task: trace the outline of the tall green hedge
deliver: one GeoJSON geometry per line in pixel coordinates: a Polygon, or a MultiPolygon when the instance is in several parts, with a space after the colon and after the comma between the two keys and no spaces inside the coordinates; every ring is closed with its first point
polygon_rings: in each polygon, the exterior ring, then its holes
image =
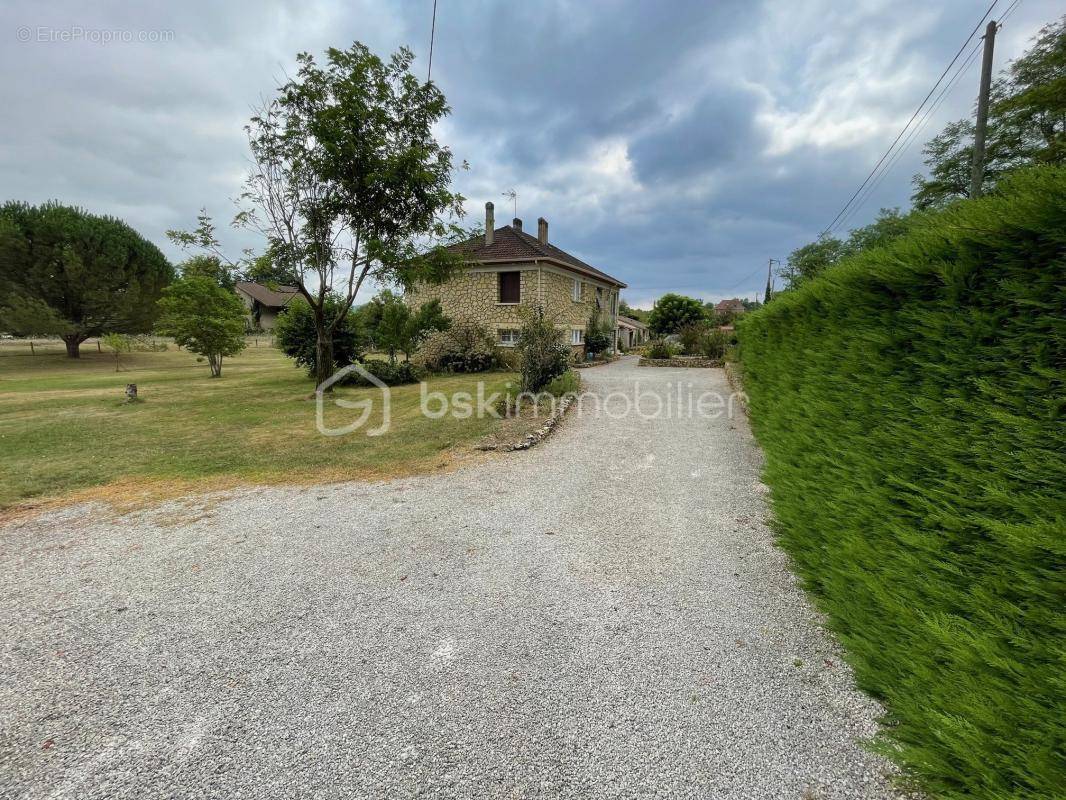
{"type": "Polygon", "coordinates": [[[755,432],[766,454],[766,476],[781,542],[845,645],[861,687],[881,699],[888,711],[880,743],[932,796],[951,798],[1063,798],[1066,792],[1066,394],[1066,169],[1045,169],[1017,174],[993,197],[961,203],[929,219],[888,247],[861,253],[743,319],[738,327],[740,359],[755,432]]]}

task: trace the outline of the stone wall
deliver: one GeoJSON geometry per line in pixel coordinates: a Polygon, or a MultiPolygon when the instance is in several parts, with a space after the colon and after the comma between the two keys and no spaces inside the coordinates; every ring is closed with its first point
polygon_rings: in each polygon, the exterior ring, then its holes
{"type": "MultiPolygon", "coordinates": [[[[502,329],[521,327],[520,305],[540,305],[551,320],[564,331],[567,343],[571,341],[571,330],[578,329],[584,331],[595,305],[597,285],[603,289],[603,319],[614,328],[617,318],[611,314],[612,295],[617,296],[617,288],[549,265],[506,264],[467,269],[440,286],[421,284],[406,294],[406,302],[414,308],[434,299],[439,299],[445,314],[456,321],[474,322],[483,325],[495,334],[502,329]],[[502,304],[498,302],[498,271],[520,271],[521,304],[502,304]],[[582,297],[581,302],[573,301],[572,290],[574,277],[582,280],[582,297]]],[[[584,349],[580,346],[572,346],[576,355],[584,349]]]]}
{"type": "Polygon", "coordinates": [[[712,359],[700,357],[678,357],[666,359],[652,359],[641,356],[638,366],[645,367],[680,367],[713,368],[722,366],[722,361],[717,359],[712,359]]]}

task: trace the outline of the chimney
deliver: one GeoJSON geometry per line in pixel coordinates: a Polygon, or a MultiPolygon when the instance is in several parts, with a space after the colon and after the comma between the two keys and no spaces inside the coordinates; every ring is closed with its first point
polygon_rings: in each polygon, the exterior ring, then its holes
{"type": "Polygon", "coordinates": [[[485,246],[493,245],[494,239],[494,206],[492,202],[486,202],[485,207],[485,246]]]}
{"type": "Polygon", "coordinates": [[[541,245],[547,245],[548,241],[548,221],[541,216],[538,220],[538,240],[541,245]]]}
{"type": "Polygon", "coordinates": [[[512,225],[514,229],[520,232],[522,231],[522,220],[517,217],[513,219],[512,225]]]}

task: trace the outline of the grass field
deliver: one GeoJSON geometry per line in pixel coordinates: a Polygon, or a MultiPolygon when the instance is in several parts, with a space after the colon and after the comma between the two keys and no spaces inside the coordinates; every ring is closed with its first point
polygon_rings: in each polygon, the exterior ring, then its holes
{"type": "MultiPolygon", "coordinates": [[[[492,419],[426,419],[419,411],[420,391],[418,385],[392,388],[390,432],[370,438],[361,431],[338,437],[323,436],[316,428],[312,382],[290,361],[263,341],[224,363],[221,379],[210,379],[207,365],[186,351],[142,352],[123,356],[123,371],[116,372],[112,355],[84,346],[81,360],[69,360],[59,352],[33,355],[0,353],[0,509],[44,498],[105,497],[121,503],[140,496],[164,496],[237,484],[381,477],[439,468],[452,460],[452,451],[490,434],[499,423],[492,419]],[[125,383],[137,383],[141,401],[129,405],[124,402],[125,383]]],[[[487,393],[502,390],[513,374],[491,373],[479,376],[447,376],[431,379],[431,390],[473,392],[477,379],[484,379],[487,393]]],[[[336,427],[359,416],[359,410],[344,410],[327,401],[326,423],[336,427]]],[[[335,395],[351,401],[372,396],[377,390],[342,388],[335,395]]],[[[380,422],[379,403],[363,430],[380,422]]]]}

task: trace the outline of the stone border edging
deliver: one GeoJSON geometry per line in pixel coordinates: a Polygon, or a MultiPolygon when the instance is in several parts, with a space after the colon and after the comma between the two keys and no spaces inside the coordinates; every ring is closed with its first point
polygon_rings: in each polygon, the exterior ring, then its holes
{"type": "Polygon", "coordinates": [[[699,357],[680,357],[665,359],[654,359],[641,356],[638,366],[643,367],[663,367],[686,368],[709,368],[722,367],[721,360],[699,357]]]}
{"type": "Polygon", "coordinates": [[[580,369],[604,365],[610,363],[618,359],[603,359],[573,364],[572,367],[576,369],[580,369]]]}
{"type": "Polygon", "coordinates": [[[498,444],[476,445],[474,449],[481,451],[502,451],[506,452],[526,450],[543,441],[553,430],[572,404],[574,395],[565,395],[560,401],[553,412],[538,429],[528,434],[518,441],[510,444],[498,444]]]}

